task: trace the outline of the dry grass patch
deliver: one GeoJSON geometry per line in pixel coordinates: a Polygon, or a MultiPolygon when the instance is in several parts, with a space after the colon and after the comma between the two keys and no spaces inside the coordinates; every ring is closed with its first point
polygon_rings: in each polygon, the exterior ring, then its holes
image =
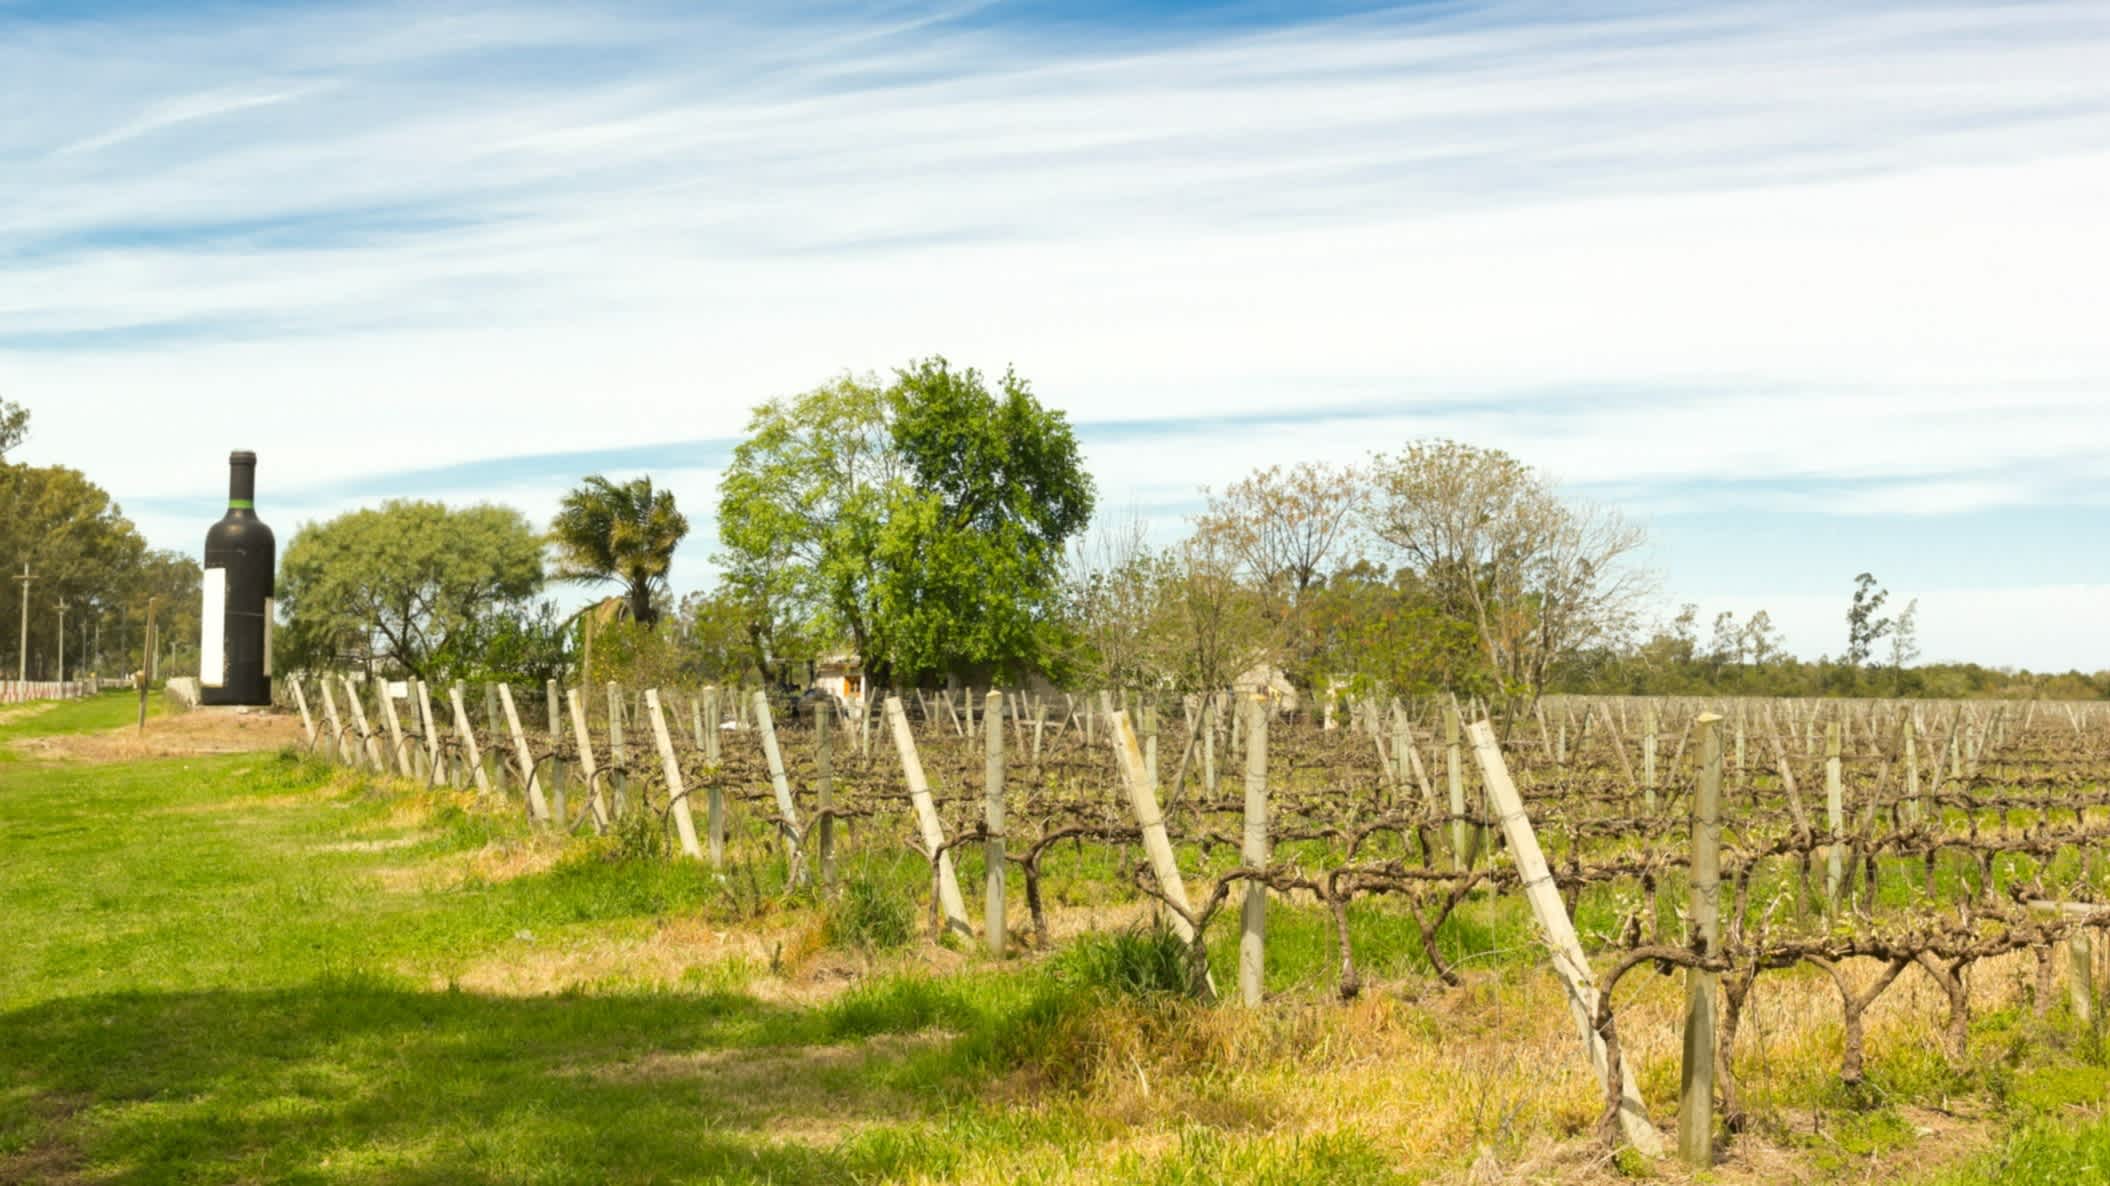
{"type": "Polygon", "coordinates": [[[143,732],[135,724],[99,732],[29,738],[13,743],[17,752],[39,759],[93,763],[107,763],[156,758],[209,756],[275,750],[302,743],[304,737],[297,718],[277,713],[201,709],[190,712],[150,718],[143,732]]]}

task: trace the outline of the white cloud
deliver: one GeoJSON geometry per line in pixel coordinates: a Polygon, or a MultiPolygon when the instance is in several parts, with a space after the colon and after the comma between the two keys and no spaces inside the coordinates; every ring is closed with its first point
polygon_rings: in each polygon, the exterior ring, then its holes
{"type": "Polygon", "coordinates": [[[1500,3],[1197,37],[1090,39],[936,11],[743,12],[686,6],[414,5],[279,9],[216,25],[208,8],[125,20],[8,26],[1,53],[0,124],[0,391],[35,409],[34,458],[87,462],[123,498],[212,493],[228,447],[258,448],[267,478],[313,485],[470,459],[733,435],[756,400],[935,350],[990,368],[1013,362],[1074,419],[1181,420],[1306,409],[1313,419],[1096,444],[1090,454],[1110,501],[1170,505],[1265,461],[1349,457],[1433,432],[1499,445],[1641,513],[1706,506],[1931,513],[2102,498],[2095,459],[2110,451],[2110,338],[2100,333],[2102,276],[2110,273],[2110,10],[2079,0],[1998,5],[1636,6],[1585,19],[1553,5],[1500,3]]]}

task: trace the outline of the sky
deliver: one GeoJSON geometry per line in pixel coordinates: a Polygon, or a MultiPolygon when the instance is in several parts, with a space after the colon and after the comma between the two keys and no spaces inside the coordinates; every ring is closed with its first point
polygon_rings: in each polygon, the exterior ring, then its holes
{"type": "Polygon", "coordinates": [[[1661,613],[1767,610],[1800,654],[1839,653],[1854,574],[1871,570],[1900,604],[1917,597],[1924,656],[2061,670],[2110,668],[2110,331],[2110,4],[1540,3],[326,4],[0,0],[0,393],[34,412],[25,461],[76,464],[112,491],[154,544],[196,552],[223,502],[227,451],[259,451],[259,510],[279,531],[392,496],[505,501],[544,521],[579,475],[652,473],[692,515],[676,586],[710,583],[715,480],[755,403],[934,353],[993,372],[1012,365],[1076,425],[1105,510],[1142,513],[1169,540],[1211,487],[1277,461],[1350,462],[1431,435],[1502,448],[1647,526],[1661,613]]]}

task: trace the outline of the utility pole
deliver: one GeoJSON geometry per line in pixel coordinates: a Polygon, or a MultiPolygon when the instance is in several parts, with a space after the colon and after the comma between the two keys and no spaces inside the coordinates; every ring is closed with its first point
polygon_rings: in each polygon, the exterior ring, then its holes
{"type": "Polygon", "coordinates": [[[57,682],[63,684],[65,680],[65,618],[67,607],[63,599],[57,603],[58,621],[57,644],[57,682]]]}
{"type": "Polygon", "coordinates": [[[22,584],[20,651],[18,657],[18,682],[26,683],[27,673],[28,626],[29,616],[29,598],[31,583],[33,579],[29,563],[25,560],[22,575],[16,579],[22,584]]]}

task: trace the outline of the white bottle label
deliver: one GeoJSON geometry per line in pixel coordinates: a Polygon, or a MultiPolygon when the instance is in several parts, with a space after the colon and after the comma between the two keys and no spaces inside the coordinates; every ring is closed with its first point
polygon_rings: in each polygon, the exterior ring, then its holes
{"type": "Polygon", "coordinates": [[[222,688],[225,684],[227,662],[225,645],[226,591],[226,570],[222,568],[208,568],[203,571],[202,588],[202,635],[200,651],[200,677],[203,687],[222,688]]]}

